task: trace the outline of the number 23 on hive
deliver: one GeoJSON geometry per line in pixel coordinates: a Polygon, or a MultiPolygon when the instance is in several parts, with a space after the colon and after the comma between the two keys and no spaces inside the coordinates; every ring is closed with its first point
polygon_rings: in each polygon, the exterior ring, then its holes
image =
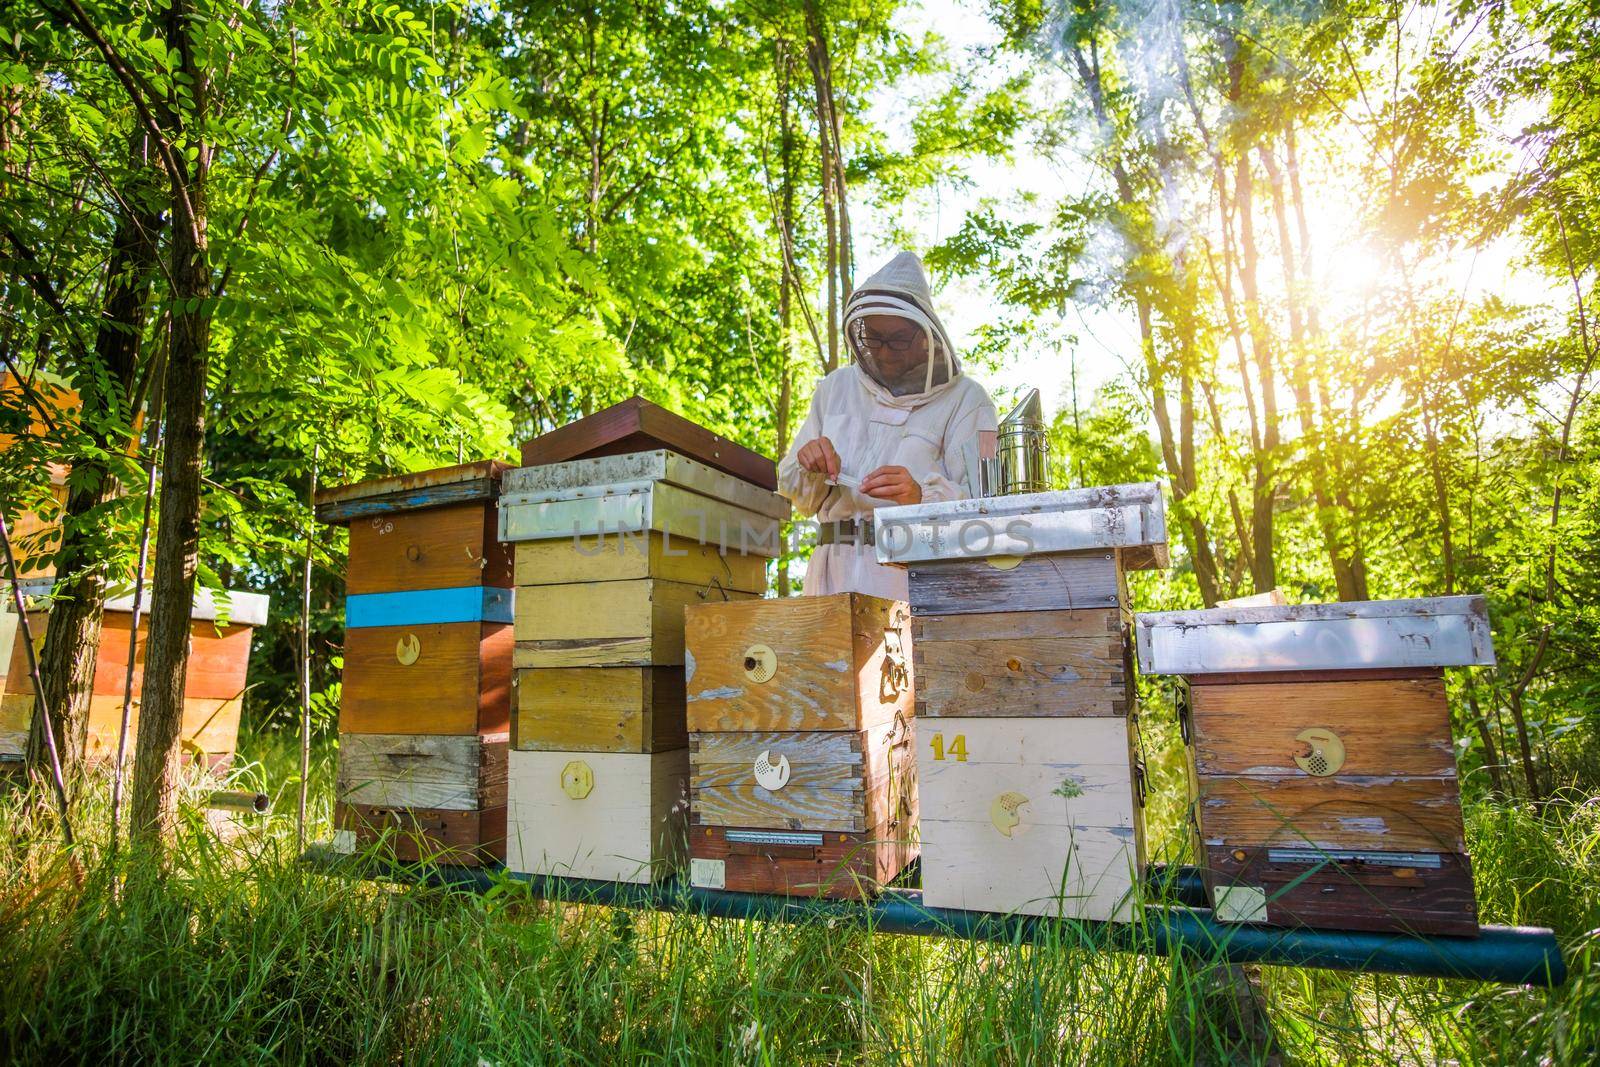
{"type": "Polygon", "coordinates": [[[959,762],[966,762],[968,755],[964,734],[955,734],[947,747],[943,733],[934,733],[931,739],[934,761],[945,761],[947,757],[959,762]]]}

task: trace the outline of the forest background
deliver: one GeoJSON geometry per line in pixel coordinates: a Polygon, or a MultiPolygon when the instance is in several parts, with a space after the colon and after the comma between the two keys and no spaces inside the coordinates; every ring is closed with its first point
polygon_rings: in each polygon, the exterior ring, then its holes
{"type": "MultiPolygon", "coordinates": [[[[969,368],[1005,398],[1028,381],[1047,386],[1061,487],[1160,478],[1167,487],[1174,567],[1135,586],[1140,610],[1194,606],[1278,587],[1295,601],[1485,593],[1500,664],[1451,681],[1460,762],[1468,798],[1540,811],[1589,799],[1600,776],[1596,347],[1596,260],[1600,245],[1600,14],[1588,2],[1218,3],[1189,0],[893,4],[838,0],[551,4],[35,0],[0,11],[0,358],[24,387],[4,392],[0,494],[8,520],[48,499],[51,465],[70,472],[64,539],[18,547],[54,555],[59,597],[40,666],[70,775],[105,591],[134,573],[152,484],[154,597],[144,716],[179,703],[190,573],[205,584],[270,592],[273,613],[253,652],[246,732],[296,731],[304,666],[316,735],[331,744],[337,712],[344,539],[310,519],[311,487],[515,452],[517,442],[638,392],[769,455],[783,452],[818,378],[844,361],[838,318],[853,281],[896,245],[923,254],[962,337],[969,368]],[[61,387],[83,397],[77,418],[39,418],[61,387]],[[303,555],[311,544],[310,614],[302,626],[303,555]]],[[[176,748],[142,730],[131,826],[156,834],[172,823],[176,748]]],[[[794,587],[798,558],[773,575],[780,595],[794,587]]]]}

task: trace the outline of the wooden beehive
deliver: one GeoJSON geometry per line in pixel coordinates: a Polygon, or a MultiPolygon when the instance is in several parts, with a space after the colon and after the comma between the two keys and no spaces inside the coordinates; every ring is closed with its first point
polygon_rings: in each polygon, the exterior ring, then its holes
{"type": "MultiPolygon", "coordinates": [[[[268,597],[234,590],[224,600],[205,588],[196,589],[190,628],[190,653],[186,672],[180,746],[183,760],[202,763],[216,773],[227,769],[235,753],[254,628],[267,622],[268,597]]],[[[84,754],[90,764],[116,758],[132,633],[132,595],[121,595],[107,599],[93,677],[84,754]]],[[[26,750],[35,702],[25,646],[14,639],[0,703],[0,756],[21,757],[26,750]]],[[[149,618],[142,614],[133,663],[133,682],[127,753],[130,758],[136,744],[149,618]]],[[[48,610],[29,610],[29,625],[37,647],[42,647],[49,616],[48,610]]],[[[48,592],[49,579],[23,583],[35,596],[48,592]]]]}
{"type": "Polygon", "coordinates": [[[1182,674],[1179,708],[1189,763],[1196,848],[1219,919],[1359,930],[1474,935],[1478,930],[1471,871],[1466,851],[1443,668],[1493,662],[1486,612],[1479,596],[1422,600],[1320,605],[1237,607],[1139,616],[1140,659],[1146,672],[1182,674]]]}
{"type": "Polygon", "coordinates": [[[913,617],[921,795],[923,896],[929,906],[1127,922],[1137,912],[1143,863],[1142,774],[1125,573],[1166,564],[1164,511],[1158,487],[1146,484],[936,503],[879,509],[877,546],[880,561],[906,566],[913,617]]]}
{"type": "Polygon", "coordinates": [[[613,881],[646,882],[672,874],[681,867],[684,853],[688,766],[687,750],[681,747],[661,752],[512,752],[510,756],[510,816],[506,861],[509,871],[613,881]]]}
{"type": "Polygon", "coordinates": [[[1142,788],[1129,755],[1137,722],[1124,716],[1007,718],[987,716],[979,718],[948,717],[922,722],[918,759],[921,788],[924,903],[934,907],[1123,921],[1133,918],[1143,860],[1142,788]]]}
{"type": "Polygon", "coordinates": [[[525,445],[524,456],[544,462],[506,474],[500,504],[500,535],[515,545],[516,615],[516,693],[512,734],[509,868],[529,872],[637,882],[677,870],[683,860],[688,762],[685,704],[684,608],[692,604],[757,599],[766,589],[766,564],[779,550],[778,529],[789,505],[762,485],[775,485],[774,464],[640,400],[579,422],[525,445]]]}
{"type": "Polygon", "coordinates": [[[350,527],[344,666],[339,723],[341,742],[336,819],[344,848],[379,843],[398,859],[474,863],[504,857],[508,736],[511,699],[514,597],[511,552],[499,542],[494,504],[505,463],[482,461],[438,470],[380,478],[318,493],[317,518],[350,527]]]}
{"type": "Polygon", "coordinates": [[[915,854],[917,791],[909,616],[905,604],[849,592],[835,596],[698,605],[685,611],[690,742],[693,882],[708,887],[855,897],[893,879],[915,854]]]}

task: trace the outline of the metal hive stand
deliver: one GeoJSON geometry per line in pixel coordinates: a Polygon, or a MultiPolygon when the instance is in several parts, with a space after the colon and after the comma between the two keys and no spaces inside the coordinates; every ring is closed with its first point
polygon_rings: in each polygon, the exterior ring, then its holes
{"type": "Polygon", "coordinates": [[[889,889],[867,902],[698,889],[677,878],[642,884],[511,873],[498,866],[408,865],[367,857],[353,857],[315,846],[305,854],[308,864],[323,870],[478,893],[509,880],[523,884],[538,899],[689,914],[705,917],[797,923],[811,921],[845,922],[886,933],[1005,942],[1055,938],[1064,942],[1163,956],[1180,954],[1234,964],[1250,963],[1554,987],[1566,981],[1566,966],[1553,932],[1544,928],[1484,926],[1476,938],[1282,928],[1217,922],[1208,909],[1189,903],[1204,892],[1194,868],[1151,869],[1151,889],[1164,890],[1175,903],[1147,906],[1140,922],[1126,924],[986,913],[923,906],[918,890],[889,889]]]}

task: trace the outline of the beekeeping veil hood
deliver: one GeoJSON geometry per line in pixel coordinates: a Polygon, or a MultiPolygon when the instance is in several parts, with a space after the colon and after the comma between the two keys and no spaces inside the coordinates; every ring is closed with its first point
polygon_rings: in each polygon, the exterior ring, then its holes
{"type": "Polygon", "coordinates": [[[916,404],[938,393],[961,373],[950,338],[933,308],[932,292],[922,263],[916,254],[904,250],[855,289],[845,309],[844,331],[854,357],[864,373],[893,396],[916,404]],[[917,347],[898,353],[887,346],[869,347],[867,343],[866,316],[896,316],[919,326],[927,338],[927,359],[921,359],[917,347]]]}

